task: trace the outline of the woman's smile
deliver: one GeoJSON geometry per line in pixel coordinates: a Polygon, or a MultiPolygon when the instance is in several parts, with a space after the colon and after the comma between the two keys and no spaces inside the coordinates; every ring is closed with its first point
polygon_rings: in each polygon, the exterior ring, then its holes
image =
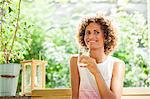
{"type": "Polygon", "coordinates": [[[98,40],[91,40],[87,41],[88,46],[89,45],[92,45],[96,43],[97,43],[98,40]]]}

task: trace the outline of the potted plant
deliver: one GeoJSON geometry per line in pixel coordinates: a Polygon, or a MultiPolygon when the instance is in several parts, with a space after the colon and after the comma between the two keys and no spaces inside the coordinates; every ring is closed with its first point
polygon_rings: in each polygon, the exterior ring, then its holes
{"type": "Polygon", "coordinates": [[[27,29],[28,27],[26,22],[21,20],[20,17],[20,8],[21,0],[3,0],[1,1],[0,2],[0,24],[0,96],[15,96],[18,82],[18,77],[20,72],[21,66],[19,63],[19,61],[23,59],[23,54],[25,53],[25,49],[29,47],[29,44],[28,44],[30,40],[28,39],[29,34],[27,34],[27,29]]]}

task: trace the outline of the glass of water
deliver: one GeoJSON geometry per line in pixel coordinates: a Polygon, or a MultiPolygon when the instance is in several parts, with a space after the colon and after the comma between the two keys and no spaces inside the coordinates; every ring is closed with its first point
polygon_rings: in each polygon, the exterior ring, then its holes
{"type": "Polygon", "coordinates": [[[84,48],[79,48],[78,53],[78,66],[82,67],[86,67],[88,65],[84,63],[82,63],[80,58],[82,55],[87,56],[89,56],[89,53],[90,51],[84,48]]]}

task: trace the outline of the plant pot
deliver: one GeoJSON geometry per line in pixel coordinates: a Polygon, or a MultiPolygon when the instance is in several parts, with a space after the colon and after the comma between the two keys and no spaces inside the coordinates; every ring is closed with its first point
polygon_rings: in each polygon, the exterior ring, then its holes
{"type": "Polygon", "coordinates": [[[18,83],[18,79],[21,67],[21,65],[19,64],[0,64],[0,96],[14,96],[16,95],[16,91],[18,83]]]}

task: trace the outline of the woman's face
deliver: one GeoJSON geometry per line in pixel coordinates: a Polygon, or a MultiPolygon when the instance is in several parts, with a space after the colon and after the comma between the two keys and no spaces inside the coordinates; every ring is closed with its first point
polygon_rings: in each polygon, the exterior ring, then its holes
{"type": "Polygon", "coordinates": [[[103,30],[101,30],[101,26],[98,24],[93,22],[91,23],[86,27],[84,39],[86,46],[90,49],[94,49],[103,48],[104,46],[104,37],[103,30]]]}

